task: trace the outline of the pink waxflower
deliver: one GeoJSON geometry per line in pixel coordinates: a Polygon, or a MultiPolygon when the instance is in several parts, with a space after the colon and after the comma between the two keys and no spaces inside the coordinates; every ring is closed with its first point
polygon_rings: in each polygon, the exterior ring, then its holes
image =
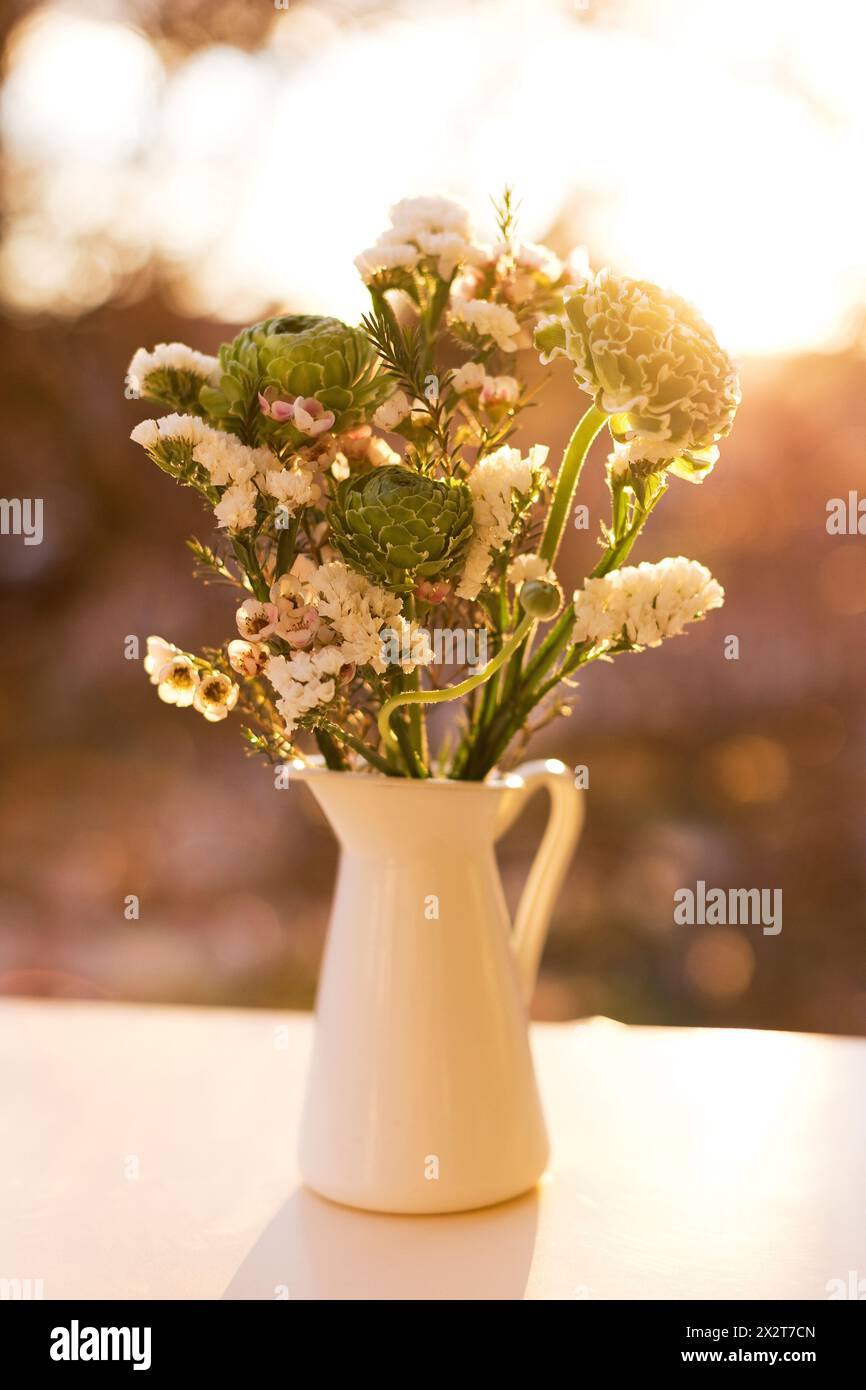
{"type": "Polygon", "coordinates": [[[320,628],[321,618],[317,609],[307,601],[311,594],[295,574],[284,574],[271,586],[269,598],[277,607],[280,616],[275,633],[294,649],[301,650],[311,645],[320,628]]]}
{"type": "Polygon", "coordinates": [[[270,655],[266,647],[256,643],[251,643],[242,639],[234,639],[227,644],[228,659],[233,670],[239,674],[251,677],[257,676],[262,673],[270,655]]]}
{"type": "Polygon", "coordinates": [[[251,597],[243,602],[236,612],[237,627],[241,637],[250,641],[265,641],[273,635],[280,618],[280,613],[275,603],[265,603],[251,597]]]}
{"type": "Polygon", "coordinates": [[[283,614],[276,632],[294,649],[304,649],[312,643],[321,623],[320,615],[314,607],[305,606],[283,614]]]}
{"type": "Polygon", "coordinates": [[[370,425],[362,425],[340,436],[340,446],[347,459],[363,459],[366,455],[372,435],[372,431],[370,425]]]}
{"type": "Polygon", "coordinates": [[[296,428],[302,433],[314,437],[324,433],[333,427],[336,417],[333,411],[326,410],[324,406],[314,397],[302,397],[298,396],[293,403],[293,422],[296,428]]]}
{"type": "Polygon", "coordinates": [[[518,381],[512,376],[503,375],[495,377],[485,377],[480,394],[480,403],[484,406],[496,406],[516,403],[520,390],[518,381]]]}
{"type": "Polygon", "coordinates": [[[290,400],[279,398],[270,399],[266,394],[258,393],[258,399],[261,411],[267,417],[279,423],[284,423],[293,419],[294,412],[294,403],[290,400]]]}
{"type": "Polygon", "coordinates": [[[414,590],[415,598],[433,604],[440,604],[452,592],[452,585],[447,581],[441,581],[434,582],[427,580],[421,580],[414,590]]]}

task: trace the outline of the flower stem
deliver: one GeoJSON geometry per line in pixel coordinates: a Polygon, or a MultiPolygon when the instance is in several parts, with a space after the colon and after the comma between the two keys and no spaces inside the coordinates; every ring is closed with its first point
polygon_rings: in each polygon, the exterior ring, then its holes
{"type": "MultiPolygon", "coordinates": [[[[539,552],[540,556],[552,566],[556,558],[581,471],[591,445],[606,423],[608,416],[593,405],[588,409],[575,428],[564,453],[556,481],[545,530],[539,552]]],[[[522,670],[525,651],[519,646],[514,652],[504,684],[504,699],[509,703],[513,701],[524,679],[522,670]]],[[[559,623],[544,643],[545,649],[560,631],[559,623]]]]}
{"type": "Polygon", "coordinates": [[[592,571],[590,577],[595,578],[600,577],[619,567],[628,556],[643,526],[654,508],[664,494],[666,487],[661,487],[657,493],[643,506],[639,508],[631,526],[609,546],[605,550],[601,558],[592,571]]]}
{"type": "Polygon", "coordinates": [[[341,771],[346,770],[347,764],[342,751],[331,734],[321,725],[314,730],[315,741],[324,758],[327,769],[341,771]]]}
{"type": "Polygon", "coordinates": [[[391,715],[403,704],[421,704],[445,702],[462,697],[490,679],[520,644],[534,620],[526,614],[511,636],[482,670],[456,685],[435,690],[405,691],[392,696],[383,706],[377,719],[383,746],[395,751],[399,744],[399,738],[394,732],[391,725],[391,715]]]}
{"type": "Polygon", "coordinates": [[[577,425],[565,450],[557,477],[550,509],[539,554],[552,565],[556,558],[566,521],[584,462],[592,443],[608,419],[606,414],[593,405],[587,411],[577,425]]]}
{"type": "Polygon", "coordinates": [[[327,755],[319,737],[320,733],[327,739],[335,743],[341,742],[355,751],[380,772],[390,776],[395,775],[394,769],[390,766],[386,759],[356,736],[330,721],[323,719],[319,719],[316,730],[317,741],[327,760],[327,755]]]}
{"type": "MultiPolygon", "coordinates": [[[[409,709],[409,728],[413,749],[417,760],[425,769],[428,758],[426,727],[422,709],[416,704],[409,709]]],[[[405,674],[403,678],[403,688],[408,691],[421,690],[419,672],[416,666],[413,671],[405,674]]],[[[416,608],[414,596],[408,593],[403,600],[404,613],[411,623],[416,617],[416,608]]]]}
{"type": "Polygon", "coordinates": [[[255,550],[255,540],[247,540],[238,535],[233,535],[231,539],[232,548],[236,559],[242,570],[248,579],[254,595],[259,601],[266,602],[269,595],[268,585],[262,573],[255,550]]]}

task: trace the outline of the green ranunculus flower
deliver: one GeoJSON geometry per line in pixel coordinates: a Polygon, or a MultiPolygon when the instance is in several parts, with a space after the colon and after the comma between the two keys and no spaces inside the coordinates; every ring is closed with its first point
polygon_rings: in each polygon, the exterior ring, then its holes
{"type": "Polygon", "coordinates": [[[366,422],[394,385],[381,371],[376,351],[362,329],[348,326],[335,318],[303,315],[289,315],[265,320],[246,329],[220,350],[221,378],[218,388],[202,390],[201,402],[215,422],[238,433],[251,428],[265,441],[276,435],[279,442],[302,443],[310,440],[279,414],[262,413],[259,398],[279,402],[315,399],[323,411],[334,415],[333,430],[344,431],[366,422]]]}
{"type": "Polygon", "coordinates": [[[573,363],[576,381],[593,397],[597,407],[612,417],[611,429],[616,439],[633,442],[637,454],[642,440],[652,447],[652,457],[674,459],[683,454],[709,449],[730,432],[740,397],[737,370],[699,313],[684,300],[644,281],[638,281],[603,270],[568,295],[563,315],[541,322],[535,336],[544,362],[563,354],[573,363]]]}
{"type": "Polygon", "coordinates": [[[402,465],[387,465],[351,478],[341,485],[327,511],[331,540],[348,564],[379,584],[399,593],[413,590],[421,580],[447,580],[460,572],[473,534],[473,501],[467,485],[455,479],[434,479],[402,465]]]}

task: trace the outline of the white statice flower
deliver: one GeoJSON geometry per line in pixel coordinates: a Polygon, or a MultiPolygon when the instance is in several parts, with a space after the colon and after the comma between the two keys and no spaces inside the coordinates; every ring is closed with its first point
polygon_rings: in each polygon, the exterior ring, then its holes
{"type": "Polygon", "coordinates": [[[302,716],[317,708],[330,704],[336,693],[336,678],[347,663],[335,647],[323,647],[311,652],[294,652],[291,657],[271,656],[264,671],[278,695],[277,706],[285,725],[285,732],[290,738],[302,716]]]}
{"type": "Polygon", "coordinates": [[[382,631],[386,628],[400,632],[405,641],[404,648],[411,653],[406,669],[431,663],[432,655],[419,633],[423,631],[414,621],[410,622],[403,617],[400,598],[348,567],[340,560],[332,560],[318,567],[308,582],[318,595],[316,603],[319,614],[334,634],[346,659],[357,665],[368,665],[381,674],[387,663],[382,660],[382,631]]]}
{"type": "Polygon", "coordinates": [[[152,419],[146,419],[138,423],[131,432],[130,439],[148,451],[152,450],[159,442],[159,421],[152,419]]]}
{"type": "Polygon", "coordinates": [[[680,634],[688,623],[703,617],[708,611],[723,606],[724,590],[703,565],[680,556],[655,563],[645,562],[615,570],[604,576],[587,579],[583,589],[574,593],[575,643],[590,642],[603,648],[623,638],[640,647],[656,647],[664,638],[680,634]]]}
{"type": "Polygon", "coordinates": [[[631,462],[630,453],[628,446],[614,442],[613,447],[607,458],[607,470],[611,479],[620,480],[626,477],[629,472],[631,462]]]}
{"type": "Polygon", "coordinates": [[[483,587],[488,575],[492,558],[491,549],[482,536],[478,536],[470,545],[459,584],[456,591],[459,598],[475,599],[483,587]]]}
{"type": "Polygon", "coordinates": [[[505,305],[481,299],[472,299],[455,303],[448,316],[448,323],[459,332],[476,334],[480,337],[489,339],[504,352],[515,352],[519,345],[517,339],[521,328],[512,310],[505,305]]]}
{"type": "Polygon", "coordinates": [[[281,576],[270,590],[271,604],[255,606],[256,600],[247,600],[238,616],[242,636],[255,636],[246,630],[262,623],[264,633],[274,632],[297,647],[290,656],[270,656],[264,671],[278,693],[278,707],[289,737],[304,714],[333,701],[337,685],[350,678],[357,666],[369,665],[381,674],[389,665],[388,634],[396,639],[397,661],[406,672],[431,663],[434,655],[425,628],[403,616],[401,599],[335,559],[317,566],[307,556],[296,557],[290,574],[281,576]],[[272,613],[277,616],[271,628],[272,613]]]}
{"type": "Polygon", "coordinates": [[[451,383],[454,390],[459,396],[481,389],[488,378],[484,365],[479,362],[470,361],[462,365],[454,371],[451,383]]]}
{"type": "Polygon", "coordinates": [[[190,447],[194,459],[205,468],[213,485],[219,487],[234,483],[246,482],[276,466],[276,456],[267,447],[252,448],[243,444],[234,436],[212,427],[195,415],[174,413],[157,420],[147,420],[139,423],[131,433],[131,439],[151,453],[158,445],[177,439],[190,447]]]}
{"type": "Polygon", "coordinates": [[[239,687],[224,674],[214,670],[202,676],[196,689],[192,703],[194,708],[210,722],[218,722],[226,718],[228,714],[235,706],[239,697],[239,687]]]}
{"type": "Polygon", "coordinates": [[[318,594],[317,607],[320,614],[337,636],[352,661],[358,665],[370,664],[378,671],[384,670],[380,650],[380,632],[383,626],[393,626],[401,614],[402,604],[397,597],[348,567],[341,561],[335,560],[318,567],[310,583],[318,594]]]}
{"type": "Polygon", "coordinates": [[[380,633],[381,659],[385,665],[399,665],[404,672],[411,673],[418,667],[430,666],[434,659],[434,651],[431,643],[429,631],[401,615],[390,625],[383,628],[380,633]]]}
{"type": "MultiPolygon", "coordinates": [[[[291,656],[269,656],[265,672],[279,695],[278,706],[289,736],[303,715],[334,700],[337,683],[349,679],[358,665],[369,665],[381,673],[388,663],[383,657],[383,630],[388,629],[400,635],[400,664],[408,671],[433,660],[425,630],[403,617],[401,600],[336,559],[317,566],[308,556],[298,556],[289,574],[282,575],[271,588],[267,605],[248,598],[238,612],[238,628],[248,644],[259,643],[273,635],[295,647],[291,656]]],[[[245,650],[236,657],[245,669],[251,657],[245,650]]]]}
{"type": "Polygon", "coordinates": [[[127,382],[132,394],[137,397],[145,390],[148,376],[158,370],[186,373],[201,380],[202,384],[218,385],[221,374],[219,359],[199,352],[179,342],[157,344],[151,352],[141,347],[135,352],[127,370],[127,382]]]}
{"type": "Polygon", "coordinates": [[[378,276],[397,269],[411,272],[423,261],[427,267],[432,265],[441,279],[450,280],[460,265],[477,263],[483,253],[473,242],[468,212],[459,204],[441,197],[422,197],[403,200],[390,209],[391,224],[375,244],[356,257],[355,264],[366,283],[378,276]]]}
{"type": "Polygon", "coordinates": [[[355,258],[354,263],[365,283],[369,284],[374,279],[384,273],[397,269],[412,271],[422,256],[419,248],[409,243],[401,242],[386,243],[381,241],[371,247],[366,249],[355,258]]]}
{"type": "Polygon", "coordinates": [[[480,461],[468,476],[467,483],[473,496],[474,533],[457,591],[459,597],[474,599],[484,584],[494,553],[502,547],[509,537],[513,518],[513,491],[525,496],[543,480],[542,474],[548,451],[546,446],[534,445],[525,458],[515,447],[504,445],[480,461]]]}
{"type": "Polygon", "coordinates": [[[537,554],[529,553],[516,556],[508,566],[507,577],[510,583],[517,589],[527,580],[540,580],[550,583],[557,583],[555,574],[547,561],[537,554]]]}
{"type": "Polygon", "coordinates": [[[253,527],[256,521],[256,508],[258,493],[254,484],[250,480],[231,484],[225,489],[219,502],[214,508],[214,514],[220,527],[228,530],[233,533],[253,527]]]}
{"type": "Polygon", "coordinates": [[[391,224],[394,231],[402,234],[408,239],[416,239],[421,233],[454,233],[469,239],[471,229],[468,211],[460,203],[441,196],[421,196],[401,200],[390,209],[391,224]]]}
{"type": "Polygon", "coordinates": [[[279,468],[269,468],[260,480],[260,485],[266,493],[275,499],[286,513],[293,515],[305,507],[314,504],[320,499],[321,491],[315,480],[314,473],[299,462],[293,462],[290,466],[279,468]]]}
{"type": "Polygon", "coordinates": [[[205,425],[193,452],[195,459],[205,467],[214,486],[246,482],[274,467],[276,459],[273,453],[265,447],[253,448],[244,445],[234,436],[205,425]]]}
{"type": "Polygon", "coordinates": [[[148,675],[152,684],[158,685],[160,680],[160,673],[171,662],[175,656],[180,654],[177,647],[158,636],[149,636],[146,640],[146,653],[143,663],[145,671],[148,675]]]}
{"type": "Polygon", "coordinates": [[[412,408],[412,404],[405,392],[398,389],[379,406],[373,416],[373,423],[379,428],[386,431],[392,431],[408,417],[412,408]]]}
{"type": "Polygon", "coordinates": [[[471,244],[465,237],[456,232],[422,232],[417,234],[417,243],[424,256],[435,260],[438,275],[444,280],[450,280],[459,264],[463,264],[472,253],[471,244]]]}
{"type": "Polygon", "coordinates": [[[305,682],[326,677],[331,678],[338,678],[348,664],[344,650],[340,645],[336,644],[293,653],[290,658],[285,658],[286,668],[294,680],[305,682]]]}

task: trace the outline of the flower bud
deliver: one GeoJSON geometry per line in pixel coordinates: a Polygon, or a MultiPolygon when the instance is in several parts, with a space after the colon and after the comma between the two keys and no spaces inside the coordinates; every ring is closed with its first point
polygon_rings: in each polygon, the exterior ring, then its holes
{"type": "Polygon", "coordinates": [[[529,579],[522,584],[518,595],[520,605],[525,613],[530,617],[544,621],[548,620],[556,614],[562,602],[562,596],[558,585],[540,579],[529,579]]]}

